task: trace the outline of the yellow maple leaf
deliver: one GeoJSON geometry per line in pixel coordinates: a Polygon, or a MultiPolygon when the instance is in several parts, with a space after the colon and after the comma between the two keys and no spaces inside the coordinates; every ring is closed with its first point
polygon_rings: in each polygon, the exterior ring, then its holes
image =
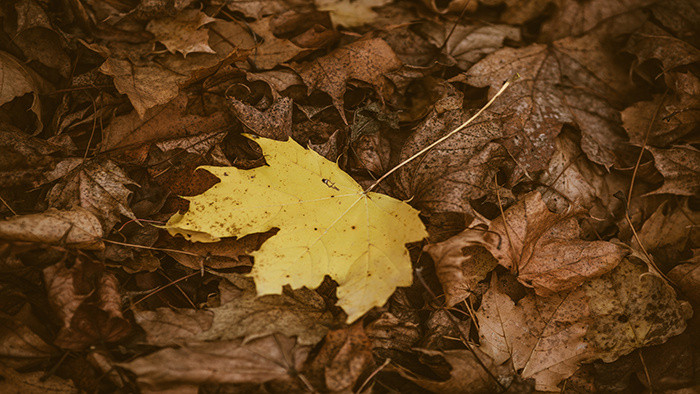
{"type": "Polygon", "coordinates": [[[338,283],[338,303],[348,315],[348,322],[353,322],[373,307],[383,305],[398,286],[409,286],[412,281],[411,261],[404,244],[422,240],[427,234],[416,210],[406,203],[382,194],[367,192],[336,165],[313,151],[305,149],[292,140],[282,141],[260,138],[255,140],[261,147],[268,165],[248,170],[231,167],[203,167],[222,181],[200,195],[188,198],[190,205],[188,213],[174,215],[165,226],[172,235],[181,234],[191,241],[214,242],[221,238],[268,231],[275,226],[281,230],[254,253],[255,263],[251,274],[255,281],[258,295],[281,293],[283,286],[317,288],[327,274],[338,283]]]}

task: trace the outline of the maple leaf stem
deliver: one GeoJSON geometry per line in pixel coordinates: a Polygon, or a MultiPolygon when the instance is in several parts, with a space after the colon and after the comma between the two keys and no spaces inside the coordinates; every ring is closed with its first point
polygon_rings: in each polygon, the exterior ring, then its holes
{"type": "Polygon", "coordinates": [[[375,188],[378,184],[402,167],[446,140],[469,125],[487,109],[491,106],[494,101],[509,87],[513,80],[511,79],[506,81],[496,94],[478,111],[470,118],[465,122],[444,136],[432,143],[415,154],[397,165],[386,173],[365,190],[364,193],[366,194],[375,188]]]}

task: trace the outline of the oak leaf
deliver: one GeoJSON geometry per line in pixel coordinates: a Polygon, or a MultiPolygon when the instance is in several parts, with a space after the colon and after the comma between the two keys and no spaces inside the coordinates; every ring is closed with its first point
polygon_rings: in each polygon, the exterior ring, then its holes
{"type": "Polygon", "coordinates": [[[412,281],[411,263],[404,244],[424,239],[426,233],[417,211],[404,202],[376,193],[367,193],[348,175],[313,151],[304,149],[292,140],[281,142],[259,137],[258,141],[268,165],[250,170],[242,170],[232,167],[203,167],[222,181],[203,194],[186,198],[191,202],[188,213],[174,215],[165,226],[172,235],[181,234],[192,241],[211,242],[227,237],[267,231],[274,227],[280,228],[279,232],[268,240],[253,254],[255,261],[252,273],[259,295],[280,294],[284,286],[317,288],[327,274],[338,283],[338,303],[348,315],[350,323],[373,307],[383,305],[397,286],[409,286],[412,281]]]}

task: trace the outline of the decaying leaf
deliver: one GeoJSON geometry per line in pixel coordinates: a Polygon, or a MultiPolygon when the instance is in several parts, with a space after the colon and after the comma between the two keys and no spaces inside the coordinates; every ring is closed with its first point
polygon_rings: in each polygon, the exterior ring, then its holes
{"type": "Polygon", "coordinates": [[[43,359],[47,359],[53,355],[57,349],[47,343],[26,325],[21,323],[17,316],[10,316],[0,312],[0,366],[10,366],[14,368],[20,368],[30,366],[43,359]]]}
{"type": "Polygon", "coordinates": [[[203,26],[216,20],[208,16],[202,12],[194,9],[190,9],[180,12],[172,17],[161,18],[152,20],[148,25],[146,29],[152,33],[171,53],[179,52],[186,56],[188,53],[197,52],[214,53],[213,49],[209,47],[208,41],[209,37],[206,29],[199,29],[203,26]]]}
{"type": "Polygon", "coordinates": [[[103,230],[97,217],[85,209],[77,207],[71,210],[59,210],[51,208],[41,213],[15,216],[0,222],[0,238],[11,241],[34,242],[39,243],[56,244],[85,249],[102,249],[104,246],[101,239],[103,234],[103,230]]]}
{"type": "Polygon", "coordinates": [[[285,140],[289,137],[292,130],[292,100],[285,97],[276,101],[266,110],[262,112],[255,108],[238,100],[232,99],[229,102],[234,113],[241,122],[251,131],[257,135],[267,138],[281,140],[285,140]]]}
{"type": "Polygon", "coordinates": [[[646,144],[656,147],[667,147],[690,133],[700,125],[700,100],[696,97],[681,94],[677,95],[655,95],[651,101],[640,101],[622,111],[621,115],[624,127],[629,137],[630,142],[638,146],[646,144]]]}
{"type": "MultiPolygon", "coordinates": [[[[579,226],[575,217],[552,213],[546,207],[539,192],[532,192],[525,196],[489,225],[489,232],[476,229],[468,229],[458,236],[460,241],[455,241],[449,245],[458,250],[468,246],[482,245],[495,257],[499,264],[509,269],[517,275],[520,282],[529,287],[534,288],[538,295],[546,296],[575,288],[588,279],[597,277],[611,270],[628,254],[628,250],[623,246],[603,241],[587,241],[579,239],[579,226]]],[[[461,285],[468,290],[469,282],[461,285]]],[[[459,251],[453,251],[454,254],[459,255],[459,251]]]]}
{"type": "Polygon", "coordinates": [[[660,278],[646,272],[646,266],[625,259],[617,268],[602,277],[592,280],[569,292],[564,292],[548,297],[529,295],[515,303],[502,292],[494,279],[489,290],[484,296],[481,307],[477,312],[482,350],[493,358],[497,365],[511,359],[515,369],[520,370],[522,378],[535,378],[537,390],[555,391],[562,380],[573,374],[581,362],[599,359],[609,363],[639,347],[662,343],[672,336],[677,335],[685,329],[685,321],[689,316],[689,304],[675,300],[674,291],[660,278]]]}
{"type": "Polygon", "coordinates": [[[329,54],[312,62],[296,66],[295,68],[309,89],[322,91],[328,94],[344,121],[345,115],[343,106],[344,102],[343,96],[346,90],[346,84],[352,80],[358,80],[369,84],[377,89],[382,96],[390,92],[390,84],[384,75],[388,72],[399,68],[402,64],[389,45],[380,38],[357,41],[337,49],[329,54]]]}
{"type": "Polygon", "coordinates": [[[72,350],[82,350],[91,345],[103,342],[113,342],[119,340],[129,333],[131,324],[122,316],[121,307],[121,298],[119,293],[117,279],[111,274],[102,272],[95,264],[78,258],[72,268],[67,268],[62,261],[43,270],[49,300],[54,311],[59,317],[63,326],[54,342],[59,347],[72,350]]]}
{"type": "Polygon", "coordinates": [[[667,71],[677,67],[694,63],[700,61],[700,50],[689,43],[675,37],[651,22],[647,22],[641,28],[631,35],[625,48],[626,51],[636,55],[640,62],[644,62],[652,59],[660,60],[663,65],[663,71],[667,71]]]}
{"type": "Polygon", "coordinates": [[[520,78],[496,102],[492,108],[493,113],[501,119],[501,127],[507,139],[504,145],[526,173],[543,169],[554,151],[554,139],[565,122],[575,124],[582,132],[581,148],[591,161],[610,167],[616,160],[613,148],[621,139],[619,113],[611,107],[609,103],[623,100],[631,89],[623,70],[616,66],[614,60],[594,38],[585,36],[580,38],[566,38],[547,45],[535,44],[522,48],[503,48],[488,56],[467,71],[468,83],[481,87],[490,85],[490,95],[494,95],[504,82],[517,74],[520,78]]]}
{"type": "Polygon", "coordinates": [[[656,168],[664,177],[664,184],[650,194],[657,194],[666,193],[687,196],[697,196],[700,191],[700,151],[692,146],[687,145],[685,146],[675,146],[668,149],[663,149],[647,147],[654,157],[654,164],[656,168]]]}
{"type": "Polygon", "coordinates": [[[53,187],[49,193],[48,199],[51,206],[58,208],[69,208],[79,206],[89,211],[99,218],[105,230],[110,230],[120,219],[120,214],[135,220],[136,219],[127,202],[131,192],[126,186],[135,184],[120,167],[110,160],[100,161],[93,160],[85,162],[81,159],[75,158],[73,159],[66,159],[74,169],[57,184],[53,187]]]}
{"type": "Polygon", "coordinates": [[[242,340],[192,343],[179,348],[167,348],[121,365],[137,375],[139,383],[154,390],[176,387],[180,385],[211,383],[261,383],[269,381],[292,381],[308,356],[310,347],[298,345],[294,339],[278,334],[270,336],[254,340],[244,343],[242,340]]]}
{"type": "Polygon", "coordinates": [[[203,167],[222,181],[201,195],[188,198],[191,208],[185,215],[175,214],[165,226],[172,235],[181,234],[193,241],[211,242],[223,237],[268,231],[275,226],[281,230],[252,255],[256,258],[252,273],[259,295],[279,294],[284,286],[317,288],[327,274],[338,283],[338,304],[347,312],[350,323],[375,306],[382,306],[397,286],[408,286],[412,280],[412,271],[405,244],[421,240],[427,234],[415,210],[405,203],[377,193],[365,193],[351,177],[313,151],[304,149],[292,140],[282,142],[260,138],[256,142],[261,146],[268,165],[247,171],[229,167],[203,167]]]}
{"type": "MultiPolygon", "coordinates": [[[[508,160],[507,154],[501,146],[493,141],[502,136],[497,124],[489,121],[477,121],[468,127],[442,143],[421,157],[407,164],[397,172],[397,181],[402,197],[412,200],[417,207],[426,212],[455,212],[472,213],[469,199],[475,199],[485,196],[493,188],[493,180],[503,163],[508,160]]],[[[469,118],[470,114],[462,110],[462,94],[449,94],[436,103],[434,108],[406,141],[401,151],[401,160],[407,159],[431,143],[458,127],[469,118]]]]}
{"type": "Polygon", "coordinates": [[[334,25],[339,25],[347,27],[356,27],[373,21],[379,15],[371,9],[375,7],[380,7],[391,2],[393,0],[314,0],[316,6],[319,11],[329,11],[334,25]]]}
{"type": "Polygon", "coordinates": [[[310,369],[323,377],[323,383],[328,390],[335,392],[351,390],[361,377],[366,374],[368,368],[375,364],[371,351],[371,342],[365,333],[361,323],[356,323],[349,327],[331,331],[326,335],[323,345],[310,365],[310,369]]]}

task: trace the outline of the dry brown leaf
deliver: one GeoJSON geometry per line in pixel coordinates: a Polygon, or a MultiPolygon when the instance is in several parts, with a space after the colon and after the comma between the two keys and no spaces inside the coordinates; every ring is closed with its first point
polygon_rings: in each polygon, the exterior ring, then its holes
{"type": "Polygon", "coordinates": [[[199,28],[205,25],[215,21],[215,19],[198,10],[192,9],[186,9],[173,16],[151,20],[146,27],[146,30],[152,33],[156,39],[165,45],[168,50],[172,53],[180,52],[185,56],[189,53],[197,52],[212,53],[216,53],[208,44],[209,37],[208,30],[199,28]]]}
{"type": "Polygon", "coordinates": [[[577,209],[581,207],[586,209],[597,208],[595,212],[591,212],[592,216],[601,219],[612,212],[612,193],[604,177],[606,172],[600,167],[588,161],[582,152],[576,138],[572,133],[564,132],[555,139],[555,152],[549,164],[548,168],[539,175],[539,181],[543,186],[538,189],[549,208],[558,213],[563,213],[570,209],[577,209]]]}
{"type": "Polygon", "coordinates": [[[226,3],[227,8],[232,11],[237,11],[248,17],[256,19],[260,19],[265,16],[272,15],[280,15],[292,8],[297,9],[302,6],[307,5],[304,0],[228,0],[226,3]]]}
{"type": "Polygon", "coordinates": [[[290,337],[296,336],[299,345],[314,345],[322,339],[334,321],[323,300],[315,291],[304,288],[292,291],[286,291],[281,295],[256,296],[252,280],[243,280],[244,287],[240,288],[227,281],[220,283],[222,305],[205,311],[201,310],[160,308],[154,311],[135,311],[135,320],[145,330],[149,345],[168,346],[193,341],[225,341],[240,338],[245,342],[276,333],[283,334],[290,337]]]}
{"type": "Polygon", "coordinates": [[[197,270],[207,267],[217,269],[224,269],[245,266],[251,266],[251,259],[243,256],[250,256],[251,253],[259,248],[262,243],[275,233],[273,231],[265,233],[259,233],[247,235],[243,237],[234,239],[229,238],[213,243],[192,243],[180,238],[173,238],[172,243],[169,248],[179,251],[189,252],[186,254],[174,252],[168,254],[179,263],[189,268],[197,270]]]}
{"type": "Polygon", "coordinates": [[[680,39],[688,42],[697,48],[700,43],[697,33],[697,27],[700,22],[700,10],[694,2],[683,0],[666,0],[657,2],[650,8],[655,19],[667,30],[680,39]]]}
{"type": "Polygon", "coordinates": [[[4,82],[0,85],[0,105],[7,103],[18,97],[31,93],[34,97],[31,109],[36,115],[38,120],[36,133],[40,132],[43,126],[41,122],[41,103],[38,94],[47,92],[51,90],[50,85],[34,72],[27,68],[11,55],[3,51],[0,51],[0,80],[4,82]]]}
{"type": "Polygon", "coordinates": [[[50,180],[46,174],[51,171],[56,162],[50,155],[58,150],[57,147],[41,139],[30,136],[8,125],[0,123],[0,167],[0,187],[23,186],[29,186],[36,187],[50,180]]]}
{"type": "Polygon", "coordinates": [[[130,185],[136,185],[120,167],[110,160],[101,161],[91,160],[86,162],[80,158],[68,159],[75,168],[50,190],[48,196],[48,203],[55,208],[69,208],[79,206],[89,211],[99,218],[105,231],[109,231],[120,219],[120,214],[132,219],[137,219],[129,207],[129,197],[132,192],[125,186],[130,185]]]}
{"type": "Polygon", "coordinates": [[[383,356],[390,352],[409,352],[420,339],[421,335],[420,329],[418,324],[401,320],[389,312],[384,312],[380,317],[369,324],[365,329],[366,334],[372,342],[372,347],[383,356]]]}
{"type": "Polygon", "coordinates": [[[329,54],[308,63],[298,65],[294,68],[299,74],[310,91],[319,90],[328,94],[345,122],[344,100],[343,96],[346,90],[346,84],[352,80],[357,80],[368,83],[377,89],[382,98],[390,92],[390,83],[383,75],[402,66],[401,62],[388,44],[380,38],[357,41],[335,50],[329,54]]]}
{"type": "Polygon", "coordinates": [[[695,306],[700,305],[700,263],[696,262],[689,263],[684,263],[678,265],[668,272],[668,275],[680,289],[685,297],[692,302],[695,306]]]}
{"type": "Polygon", "coordinates": [[[205,117],[186,113],[187,95],[182,94],[165,104],[148,110],[142,115],[135,111],[115,118],[104,130],[101,151],[108,151],[124,147],[137,146],[162,140],[187,137],[207,132],[219,131],[229,125],[228,120],[224,113],[220,111],[216,112],[209,117],[205,117]]]}
{"type": "Polygon", "coordinates": [[[439,13],[443,14],[448,13],[455,13],[460,14],[465,11],[468,12],[472,12],[476,9],[478,5],[478,1],[466,0],[449,0],[445,1],[429,0],[421,0],[425,5],[433,11],[439,13]]]}
{"type": "Polygon", "coordinates": [[[493,371],[497,368],[492,359],[478,348],[474,348],[474,353],[465,349],[440,351],[424,349],[417,349],[421,354],[432,357],[441,357],[451,366],[449,379],[442,381],[409,375],[402,371],[402,375],[421,387],[436,393],[479,393],[484,394],[497,392],[498,388],[497,384],[485,368],[493,371]]]}
{"type": "Polygon", "coordinates": [[[640,63],[653,59],[657,59],[662,63],[664,72],[677,67],[691,64],[700,61],[700,50],[689,43],[675,37],[666,32],[665,30],[650,22],[646,22],[642,27],[631,35],[624,50],[635,55],[640,63]]]}
{"type": "Polygon", "coordinates": [[[85,249],[102,249],[104,246],[101,240],[103,233],[99,220],[91,213],[85,209],[78,207],[71,210],[59,210],[51,208],[41,213],[16,216],[0,221],[0,238],[11,241],[31,242],[53,244],[65,244],[66,246],[85,249]]]}
{"type": "Polygon", "coordinates": [[[594,30],[602,30],[608,36],[613,37],[631,32],[643,23],[647,18],[644,8],[659,0],[591,0],[583,2],[575,0],[555,0],[556,10],[553,14],[542,26],[541,39],[548,41],[552,41],[569,36],[578,36],[594,30]]]}
{"type": "Polygon", "coordinates": [[[609,167],[616,162],[614,146],[621,141],[619,112],[610,106],[609,102],[621,101],[627,98],[630,87],[625,71],[616,66],[613,57],[605,51],[593,37],[584,36],[580,38],[566,38],[547,45],[533,44],[523,48],[504,48],[486,57],[467,72],[467,82],[478,87],[490,86],[489,96],[493,96],[505,81],[517,74],[521,77],[494,103],[491,110],[500,120],[507,139],[504,144],[526,173],[544,169],[554,151],[554,139],[565,122],[575,124],[582,132],[581,148],[592,161],[609,167]]]}
{"type": "Polygon", "coordinates": [[[349,28],[361,26],[371,22],[379,16],[372,8],[383,6],[392,2],[394,0],[314,0],[316,7],[319,11],[328,11],[335,27],[339,25],[349,28]]]}
{"type": "Polygon", "coordinates": [[[695,130],[700,123],[700,100],[689,95],[679,94],[669,94],[665,95],[655,95],[651,101],[640,101],[622,111],[623,125],[629,137],[630,142],[637,146],[646,144],[657,147],[667,147],[695,130]]]}
{"type": "Polygon", "coordinates": [[[0,366],[7,366],[15,368],[29,367],[49,358],[55,353],[57,349],[47,343],[38,335],[27,326],[20,321],[17,316],[10,316],[0,312],[0,366]]]}
{"type": "Polygon", "coordinates": [[[486,26],[472,25],[458,25],[454,26],[437,23],[428,22],[420,25],[420,30],[432,44],[439,48],[444,48],[443,50],[460,69],[467,70],[486,55],[491,53],[502,47],[505,39],[520,40],[520,30],[514,26],[502,25],[490,25],[486,26]]]}
{"type": "Polygon", "coordinates": [[[486,278],[487,274],[497,266],[498,262],[483,248],[474,246],[468,246],[473,236],[471,233],[463,232],[440,243],[426,245],[423,250],[430,254],[435,264],[435,271],[445,294],[445,305],[451,307],[464,300],[475,291],[478,283],[486,278]]]}
{"type": "Polygon", "coordinates": [[[657,262],[673,265],[682,260],[684,252],[694,245],[700,245],[700,234],[696,228],[700,222],[700,212],[689,209],[689,201],[671,201],[665,200],[658,208],[644,223],[638,231],[639,240],[647,251],[651,252],[657,262]]]}
{"type": "Polygon", "coordinates": [[[366,373],[368,368],[374,365],[371,342],[365,333],[361,322],[354,324],[350,327],[331,331],[326,336],[323,345],[309,367],[316,374],[321,375],[326,388],[332,392],[341,392],[347,390],[352,390],[360,378],[366,373]]]}
{"type": "Polygon", "coordinates": [[[662,186],[648,194],[671,194],[687,196],[697,196],[700,191],[700,151],[692,146],[688,145],[682,146],[675,146],[668,149],[663,149],[647,147],[654,157],[654,164],[656,168],[664,177],[664,182],[662,186]]]}
{"type": "MultiPolygon", "coordinates": [[[[472,213],[469,199],[476,199],[484,196],[494,189],[493,184],[494,176],[508,159],[507,154],[501,146],[493,141],[501,137],[501,132],[495,123],[485,120],[476,122],[434,148],[424,155],[402,167],[397,173],[396,178],[402,199],[411,199],[414,205],[426,213],[445,212],[455,212],[472,213]]],[[[469,118],[471,114],[462,110],[462,94],[450,92],[437,102],[426,118],[405,142],[400,154],[400,160],[405,160],[463,123],[469,118]]]]}
{"type": "Polygon", "coordinates": [[[92,345],[104,342],[114,342],[129,334],[130,328],[129,322],[121,315],[121,296],[119,292],[117,279],[110,273],[101,272],[101,268],[78,257],[71,268],[67,268],[63,262],[45,268],[43,274],[50,305],[64,324],[53,343],[64,349],[77,350],[82,350],[92,345]]]}
{"type": "Polygon", "coordinates": [[[522,284],[534,288],[538,295],[546,296],[575,288],[588,279],[597,277],[611,270],[628,254],[628,250],[623,246],[603,241],[587,241],[579,239],[580,228],[575,217],[552,213],[546,207],[539,192],[532,192],[524,196],[489,225],[490,233],[467,228],[462,234],[463,246],[484,245],[500,264],[514,272],[522,284]],[[471,243],[470,239],[479,241],[471,243]]]}
{"type": "Polygon", "coordinates": [[[636,264],[626,259],[615,270],[599,278],[595,279],[568,293],[560,293],[546,298],[529,295],[515,303],[501,291],[494,277],[491,287],[484,297],[477,313],[482,350],[493,358],[497,365],[511,359],[515,370],[521,370],[522,378],[535,378],[537,390],[556,391],[558,383],[574,373],[579,363],[599,359],[610,362],[640,347],[661,343],[685,330],[685,321],[689,316],[689,307],[686,303],[677,301],[673,290],[661,278],[647,273],[644,264],[636,264]]]}
{"type": "Polygon", "coordinates": [[[252,106],[233,98],[229,98],[229,103],[233,113],[246,128],[257,135],[267,138],[279,140],[285,140],[292,134],[292,100],[287,97],[280,97],[268,108],[264,111],[261,111],[252,106]]]}
{"type": "Polygon", "coordinates": [[[300,370],[309,353],[310,347],[298,345],[295,339],[276,334],[244,343],[240,340],[213,342],[191,343],[176,349],[168,348],[120,365],[136,374],[138,381],[142,388],[153,390],[161,390],[183,384],[261,383],[271,381],[292,381],[300,370]]]}
{"type": "Polygon", "coordinates": [[[546,9],[554,0],[479,0],[479,3],[489,6],[494,6],[504,4],[506,8],[501,15],[501,21],[510,24],[522,24],[535,18],[543,13],[546,9]]]}
{"type": "Polygon", "coordinates": [[[60,378],[52,374],[48,376],[42,371],[20,373],[15,370],[0,363],[0,374],[3,378],[0,382],[0,392],[7,394],[44,394],[48,393],[67,394],[76,394],[80,392],[70,380],[60,378]]]}

